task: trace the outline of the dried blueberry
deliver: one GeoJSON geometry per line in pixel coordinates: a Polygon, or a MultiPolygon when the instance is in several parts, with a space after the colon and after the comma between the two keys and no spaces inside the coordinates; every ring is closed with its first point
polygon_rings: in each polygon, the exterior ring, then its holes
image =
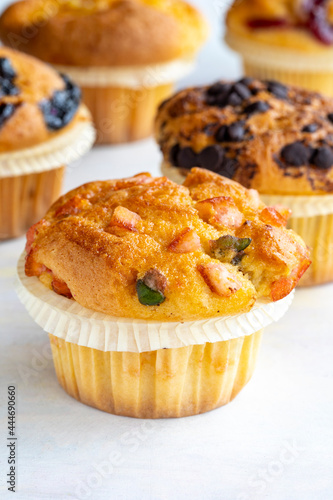
{"type": "Polygon", "coordinates": [[[270,107],[268,103],[264,101],[256,101],[252,103],[245,107],[244,112],[248,115],[253,115],[253,114],[266,112],[270,107]]]}
{"type": "Polygon", "coordinates": [[[329,113],[327,116],[327,118],[332,124],[333,122],[333,113],[329,113]]]}
{"type": "Polygon", "coordinates": [[[12,80],[16,77],[16,73],[12,66],[11,65],[10,61],[6,58],[0,58],[0,77],[5,79],[12,80]]]}
{"type": "Polygon", "coordinates": [[[58,130],[66,126],[73,118],[80,104],[81,98],[81,92],[79,88],[71,82],[67,76],[61,75],[65,84],[65,88],[62,90],[55,91],[51,99],[45,99],[40,104],[40,108],[44,116],[47,127],[51,130],[58,130]]]}
{"type": "Polygon", "coordinates": [[[3,96],[10,96],[17,95],[19,94],[19,90],[11,81],[0,78],[0,97],[3,96]]]}
{"type": "Polygon", "coordinates": [[[312,158],[312,163],[317,167],[321,169],[328,169],[332,167],[333,163],[333,152],[331,148],[327,146],[323,146],[315,150],[315,151],[312,158]]]}
{"type": "Polygon", "coordinates": [[[213,145],[207,147],[200,152],[198,156],[199,165],[211,171],[218,172],[222,162],[224,156],[224,152],[223,148],[217,145],[213,145]]]}
{"type": "Polygon", "coordinates": [[[15,71],[11,65],[9,59],[5,58],[0,58],[0,97],[4,96],[17,95],[19,94],[19,90],[14,83],[14,80],[17,76],[15,71]]]}
{"type": "Polygon", "coordinates": [[[18,106],[13,104],[7,103],[1,103],[0,106],[0,126],[2,126],[14,113],[17,107],[18,106]]]}
{"type": "Polygon", "coordinates": [[[288,88],[284,85],[276,81],[268,81],[267,84],[267,90],[271,93],[276,97],[280,99],[286,99],[288,96],[288,88]]]}
{"type": "Polygon", "coordinates": [[[190,147],[186,147],[182,149],[181,148],[177,156],[177,163],[179,167],[186,168],[191,168],[195,166],[198,166],[198,156],[190,147]]]}
{"type": "Polygon", "coordinates": [[[311,148],[299,141],[295,142],[285,146],[281,151],[281,156],[288,165],[295,166],[301,166],[309,164],[312,152],[311,148]]]}

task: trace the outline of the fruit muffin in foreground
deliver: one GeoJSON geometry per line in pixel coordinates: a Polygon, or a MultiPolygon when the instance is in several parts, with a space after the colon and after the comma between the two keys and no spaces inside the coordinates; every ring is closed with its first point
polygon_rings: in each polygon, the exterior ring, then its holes
{"type": "Polygon", "coordinates": [[[38,221],[49,207],[60,195],[64,170],[67,163],[77,159],[89,150],[94,140],[94,131],[88,110],[81,103],[80,90],[65,76],[59,74],[47,65],[31,57],[4,47],[0,47],[0,240],[21,235],[34,223],[38,221]]]}
{"type": "Polygon", "coordinates": [[[186,416],[211,410],[230,401],[248,381],[253,371],[262,328],[284,313],[290,302],[290,293],[310,264],[308,249],[298,235],[284,227],[284,212],[264,205],[256,192],[211,172],[198,168],[192,170],[182,187],[163,177],[158,179],[144,173],[128,179],[88,183],[70,192],[53,205],[42,220],[27,232],[25,269],[18,273],[22,283],[20,296],[35,320],[49,332],[57,375],[60,383],[69,394],[87,404],[112,413],[145,418],[186,416]]]}
{"type": "Polygon", "coordinates": [[[333,280],[333,154],[333,99],[295,87],[289,87],[274,81],[262,81],[249,78],[244,78],[235,82],[218,82],[210,86],[185,89],[166,101],[160,106],[156,122],[156,138],[164,156],[163,173],[181,183],[192,167],[199,166],[228,177],[249,188],[257,189],[266,203],[287,206],[293,211],[288,225],[297,232],[312,249],[313,264],[301,284],[316,284],[333,280]]]}
{"type": "Polygon", "coordinates": [[[22,50],[56,66],[58,70],[64,72],[82,87],[84,101],[92,113],[98,133],[98,143],[118,143],[144,138],[152,133],[154,116],[159,103],[172,93],[173,83],[192,70],[196,53],[207,36],[207,27],[204,19],[197,10],[182,0],[96,0],[92,2],[87,0],[54,2],[47,0],[24,0],[10,5],[0,18],[0,34],[3,44],[22,50]]]}
{"type": "Polygon", "coordinates": [[[333,96],[333,0],[236,0],[230,8],[227,15],[226,40],[229,46],[241,54],[243,59],[245,74],[252,77],[278,80],[288,84],[298,85],[308,89],[318,91],[333,96]]]}

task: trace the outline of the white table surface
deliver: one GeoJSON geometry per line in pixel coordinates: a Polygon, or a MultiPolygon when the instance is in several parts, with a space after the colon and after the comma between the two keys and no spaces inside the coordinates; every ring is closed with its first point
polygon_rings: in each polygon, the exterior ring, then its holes
{"type": "MultiPolygon", "coordinates": [[[[6,432],[6,406],[7,386],[13,382],[17,387],[18,483],[15,498],[27,500],[71,499],[114,500],[216,500],[328,500],[333,498],[333,345],[332,318],[333,284],[297,291],[292,308],[280,322],[266,329],[257,368],[251,382],[231,404],[209,413],[183,419],[148,421],[113,416],[85,406],[70,398],[58,385],[53,368],[47,336],[29,317],[17,298],[14,289],[16,261],[24,246],[24,238],[0,244],[0,323],[1,343],[0,360],[1,400],[0,429],[0,499],[12,498],[5,485],[7,469],[6,432]]],[[[87,181],[126,176],[147,170],[158,175],[160,154],[152,139],[125,146],[97,148],[81,161],[69,168],[66,180],[66,190],[87,181]]],[[[201,53],[199,69],[182,84],[209,82],[219,77],[236,77],[240,71],[239,60],[220,44],[220,18],[227,2],[196,0],[214,24],[212,38],[201,53]]]]}

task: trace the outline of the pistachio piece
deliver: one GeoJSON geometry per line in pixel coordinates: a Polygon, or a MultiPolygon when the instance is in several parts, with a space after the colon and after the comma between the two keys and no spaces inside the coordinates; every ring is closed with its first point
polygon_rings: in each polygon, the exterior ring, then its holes
{"type": "Polygon", "coordinates": [[[139,301],[141,304],[149,306],[158,305],[165,301],[164,291],[166,287],[167,283],[165,276],[161,272],[153,268],[146,272],[143,278],[138,280],[136,284],[136,289],[139,301]]]}
{"type": "Polygon", "coordinates": [[[234,265],[238,265],[244,255],[244,251],[250,244],[252,240],[249,238],[238,238],[234,236],[230,235],[224,235],[216,240],[212,240],[210,243],[212,253],[215,258],[223,262],[230,262],[234,265]]]}

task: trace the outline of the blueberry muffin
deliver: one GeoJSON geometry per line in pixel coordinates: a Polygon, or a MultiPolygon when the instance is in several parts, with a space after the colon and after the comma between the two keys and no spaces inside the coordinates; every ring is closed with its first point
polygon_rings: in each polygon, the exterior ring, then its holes
{"type": "Polygon", "coordinates": [[[218,82],[210,86],[186,89],[180,92],[161,105],[156,119],[156,137],[164,157],[163,171],[173,179],[181,181],[193,166],[200,166],[239,182],[246,187],[257,189],[268,203],[287,205],[294,211],[288,225],[300,234],[313,251],[313,265],[302,284],[314,284],[333,280],[333,250],[330,243],[333,239],[333,207],[332,203],[333,183],[333,100],[316,93],[294,87],[289,87],[274,81],[261,81],[246,77],[236,82],[218,82]]]}
{"type": "Polygon", "coordinates": [[[67,0],[56,4],[47,0],[22,0],[8,7],[0,19],[0,36],[4,44],[22,50],[56,66],[68,74],[82,87],[84,101],[92,112],[98,131],[99,143],[122,142],[143,138],[151,134],[157,104],[172,93],[173,82],[191,70],[196,53],[206,37],[207,27],[201,15],[190,5],[180,0],[106,0],[89,1],[81,0],[74,2],[67,0]]]}
{"type": "MultiPolygon", "coordinates": [[[[163,330],[175,338],[179,324],[195,330],[196,345],[178,348],[158,349],[147,348],[140,352],[113,352],[106,348],[98,350],[91,348],[92,340],[69,341],[61,332],[50,336],[58,379],[68,393],[86,403],[112,413],[141,417],[184,416],[210,410],[231,400],[248,380],[252,372],[261,334],[260,314],[256,318],[247,336],[214,343],[202,342],[202,331],[212,330],[211,325],[219,324],[220,331],[226,330],[227,319],[240,313],[239,325],[245,320],[259,298],[272,305],[288,296],[310,264],[309,252],[304,243],[294,232],[285,228],[284,212],[263,205],[255,191],[206,170],[196,168],[191,171],[182,187],[165,178],[153,178],[148,174],[141,174],[129,179],[88,183],[70,192],[56,202],[41,221],[30,229],[27,235],[25,273],[33,283],[37,279],[50,290],[53,305],[57,305],[56,294],[85,307],[79,319],[86,335],[85,319],[92,312],[104,313],[103,325],[110,322],[115,330],[120,321],[129,320],[137,335],[146,329],[152,346],[163,330]]],[[[116,345],[124,345],[119,337],[116,345]]]]}
{"type": "Polygon", "coordinates": [[[34,58],[4,47],[0,47],[0,228],[0,239],[18,236],[26,231],[30,225],[38,220],[60,193],[65,164],[63,162],[75,159],[90,148],[94,135],[89,113],[81,104],[81,94],[79,88],[64,75],[60,75],[50,67],[34,58]]]}
{"type": "Polygon", "coordinates": [[[245,74],[252,77],[268,79],[276,79],[285,83],[297,85],[333,96],[333,66],[331,62],[333,54],[333,0],[327,0],[269,0],[235,0],[230,8],[227,15],[226,40],[229,46],[241,54],[243,59],[245,74]]]}

